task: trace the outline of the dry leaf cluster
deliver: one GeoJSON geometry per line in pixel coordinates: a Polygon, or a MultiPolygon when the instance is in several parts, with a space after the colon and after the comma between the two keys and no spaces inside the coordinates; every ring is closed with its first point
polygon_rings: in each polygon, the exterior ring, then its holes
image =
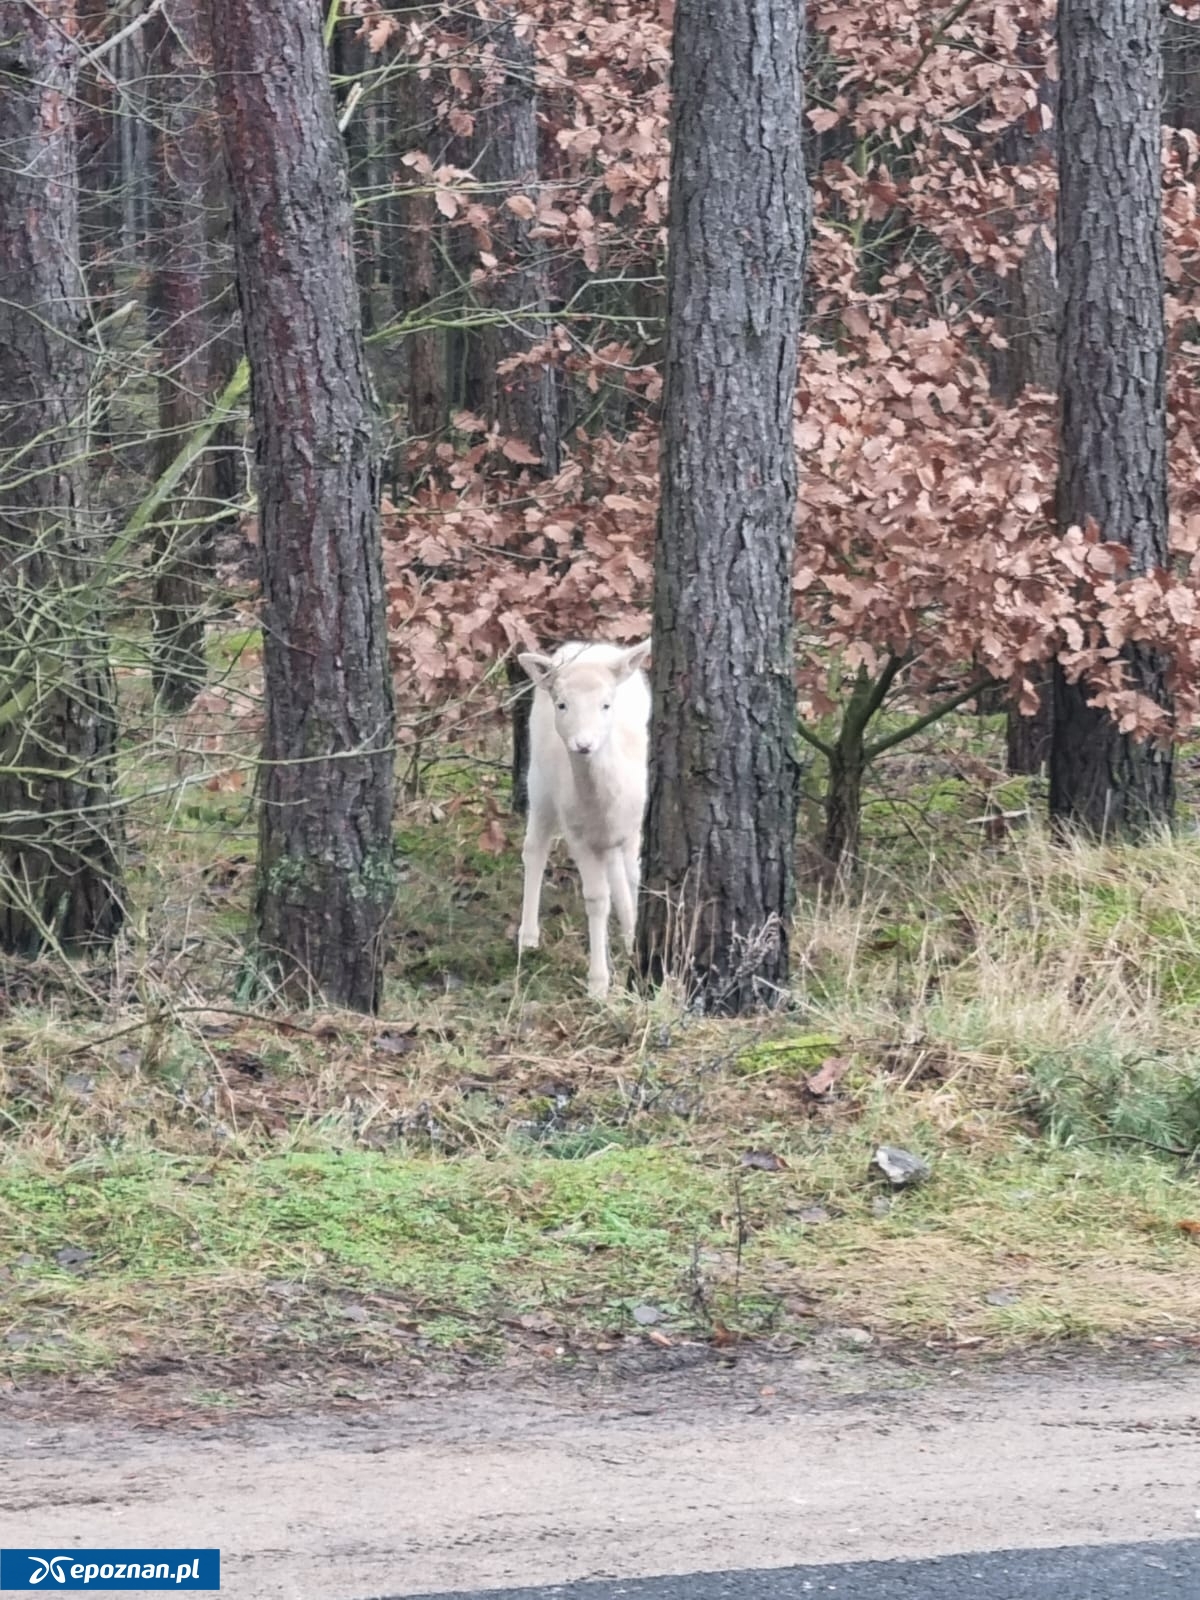
{"type": "MultiPolygon", "coordinates": [[[[1052,515],[1057,453],[1053,397],[1028,387],[1009,404],[997,398],[992,362],[1008,341],[998,315],[1005,285],[1035,241],[1053,242],[1056,178],[1052,146],[1055,64],[1050,0],[988,4],[937,14],[922,0],[811,7],[810,169],[814,192],[809,308],[796,400],[796,441],[803,465],[795,582],[798,677],[806,716],[829,713],[858,674],[899,657],[906,697],[942,696],[988,672],[1033,710],[1038,664],[1055,655],[1132,729],[1159,736],[1184,733],[1200,720],[1200,413],[1190,371],[1198,351],[1195,293],[1200,263],[1196,134],[1163,130],[1171,424],[1172,570],[1131,577],[1123,548],[1095,527],[1058,531],[1052,515]],[[1173,660],[1175,723],[1126,685],[1120,650],[1130,640],[1154,640],[1173,660]]],[[[657,498],[657,328],[628,315],[640,289],[661,275],[667,188],[669,4],[547,0],[523,6],[520,24],[536,36],[541,170],[536,192],[506,198],[548,252],[556,305],[593,314],[552,318],[550,336],[507,365],[551,363],[576,395],[595,397],[566,439],[563,469],[543,482],[534,449],[465,413],[416,467],[412,498],[386,515],[391,635],[400,679],[428,706],[462,693],[506,650],[577,634],[630,639],[646,628],[657,498]]],[[[439,113],[467,130],[502,65],[452,14],[421,11],[373,48],[399,50],[440,85],[439,113]]],[[[400,180],[435,184],[441,228],[467,231],[476,259],[472,280],[483,285],[513,269],[491,201],[464,168],[434,168],[423,151],[408,152],[400,180]]]]}

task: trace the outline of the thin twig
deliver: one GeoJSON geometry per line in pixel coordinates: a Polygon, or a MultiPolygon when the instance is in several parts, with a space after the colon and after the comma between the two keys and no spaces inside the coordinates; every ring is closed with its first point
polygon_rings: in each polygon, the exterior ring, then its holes
{"type": "Polygon", "coordinates": [[[122,29],[89,51],[80,51],[80,61],[86,65],[95,65],[126,39],[138,32],[146,23],[162,9],[165,0],[152,0],[146,11],[135,18],[122,29]]]}

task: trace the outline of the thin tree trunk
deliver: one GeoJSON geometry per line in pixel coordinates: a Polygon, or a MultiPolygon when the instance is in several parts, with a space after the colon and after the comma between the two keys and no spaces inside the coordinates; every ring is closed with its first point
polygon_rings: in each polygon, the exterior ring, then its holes
{"type": "MultiPolygon", "coordinates": [[[[214,433],[210,447],[210,484],[214,511],[223,512],[212,526],[214,556],[222,541],[239,564],[253,554],[255,575],[258,575],[258,555],[243,538],[239,508],[245,500],[247,492],[245,421],[237,414],[220,424],[214,433]]],[[[231,378],[244,353],[241,322],[236,299],[236,284],[231,280],[215,299],[214,316],[221,330],[214,339],[210,351],[210,379],[212,392],[219,394],[231,378]]]]}
{"type": "MultiPolygon", "coordinates": [[[[1130,549],[1130,572],[1142,575],[1167,564],[1165,349],[1162,258],[1160,55],[1159,8],[1153,0],[1062,0],[1058,25],[1061,66],[1060,119],[1059,274],[1062,288],[1059,522],[1064,529],[1094,517],[1104,537],[1130,549]]],[[[1134,835],[1171,817],[1174,797],[1172,750],[1122,734],[1109,712],[1091,705],[1087,682],[1070,683],[1056,667],[1050,774],[1050,815],[1098,834],[1134,835]]],[[[1166,662],[1158,652],[1134,643],[1121,652],[1131,686],[1171,713],[1166,662]]]]}
{"type": "MultiPolygon", "coordinates": [[[[501,364],[550,339],[547,252],[531,235],[530,224],[505,205],[508,198],[516,193],[536,199],[539,181],[534,35],[517,36],[512,9],[503,5],[476,23],[477,36],[491,44],[499,69],[498,82],[487,93],[477,130],[481,146],[478,166],[493,211],[492,244],[498,264],[486,297],[490,305],[505,314],[506,320],[487,328],[484,338],[483,369],[488,379],[487,420],[496,424],[502,437],[518,439],[540,458],[528,468],[538,477],[551,478],[558,472],[560,460],[559,417],[555,368],[548,361],[500,373],[501,364]]],[[[512,727],[512,805],[517,816],[528,810],[529,725],[534,685],[514,661],[509,667],[512,727]]]]}
{"type": "MultiPolygon", "coordinates": [[[[1009,404],[1027,387],[1054,392],[1058,382],[1057,344],[1058,292],[1055,254],[1037,229],[1009,286],[1006,326],[1001,322],[1009,343],[1008,364],[1009,404]]],[[[1039,707],[1032,715],[1023,715],[1011,699],[1006,711],[1006,767],[1011,774],[1036,775],[1043,771],[1050,751],[1054,699],[1051,672],[1038,670],[1035,676],[1039,707]]]]}
{"type": "MultiPolygon", "coordinates": [[[[397,168],[405,175],[400,182],[412,192],[399,192],[394,201],[393,257],[389,272],[393,307],[399,317],[409,317],[428,307],[437,295],[437,216],[431,184],[410,168],[397,168]]],[[[420,471],[447,424],[449,412],[446,337],[442,329],[430,328],[409,331],[404,338],[405,373],[404,394],[406,406],[409,462],[405,477],[420,471]]],[[[398,74],[396,81],[394,142],[397,163],[409,151],[429,152],[435,131],[432,82],[414,69],[398,74]]]]}
{"type": "MultiPolygon", "coordinates": [[[[215,139],[207,192],[211,321],[215,331],[209,351],[210,391],[217,395],[225,388],[245,353],[237,290],[232,221],[226,171],[215,139]]],[[[236,412],[217,427],[209,447],[209,477],[213,512],[224,511],[213,524],[214,559],[217,553],[241,566],[252,553],[255,576],[258,568],[258,549],[250,550],[243,534],[239,509],[247,499],[246,426],[244,418],[236,412]]]]}
{"type": "MultiPolygon", "coordinates": [[[[530,738],[530,724],[533,698],[529,691],[530,681],[515,661],[509,661],[505,667],[509,693],[512,730],[511,785],[513,814],[524,817],[528,811],[528,777],[531,745],[530,738]],[[519,682],[523,676],[526,683],[519,682]]],[[[541,641],[544,649],[550,641],[541,641]]]]}
{"type": "MultiPolygon", "coordinates": [[[[206,71],[207,48],[198,0],[174,0],[151,21],[150,64],[152,68],[157,219],[153,240],[152,322],[159,346],[157,475],[166,470],[186,436],[204,416],[211,388],[207,309],[208,269],[206,201],[210,160],[211,89],[206,71]]],[[[181,492],[165,510],[156,540],[154,591],[154,684],[163,704],[174,711],[187,707],[202,688],[207,675],[205,616],[214,580],[213,527],[208,521],[211,457],[203,455],[181,492]]]]}
{"type": "Polygon", "coordinates": [[[353,226],[342,143],[337,129],[317,7],[280,0],[212,0],[214,63],[233,210],[240,296],[252,377],[264,590],[264,660],[267,707],[256,898],[257,939],[263,955],[292,991],[311,984],[331,1002],[370,1012],[381,994],[383,928],[393,897],[394,708],[388,656],[378,504],[377,439],[353,266],[353,226]]]}
{"type": "MultiPolygon", "coordinates": [[[[120,247],[120,218],[114,195],[119,163],[118,141],[113,112],[113,92],[110,82],[98,69],[86,69],[80,74],[78,132],[80,248],[91,318],[99,322],[116,308],[115,260],[120,247]]],[[[98,466],[108,464],[107,455],[112,443],[111,409],[107,378],[100,376],[106,392],[92,395],[93,482],[99,477],[98,466]]],[[[82,36],[89,51],[103,41],[108,15],[108,0],[82,0],[78,7],[82,36]]]]}
{"type": "Polygon", "coordinates": [[[113,72],[122,90],[117,120],[119,135],[119,189],[121,204],[121,240],[123,263],[128,266],[137,258],[137,230],[138,222],[136,156],[136,118],[134,94],[134,81],[137,73],[135,39],[126,36],[117,44],[112,54],[113,72]]]}
{"type": "Polygon", "coordinates": [[[828,763],[822,855],[823,859],[822,881],[829,887],[833,886],[844,871],[852,874],[858,862],[861,844],[862,798],[866,766],[862,737],[860,733],[857,738],[838,741],[828,763]]]}
{"type": "Polygon", "coordinates": [[[1053,721],[1053,672],[1048,666],[1030,667],[1028,675],[1033,683],[1038,696],[1038,709],[1030,715],[1022,715],[1014,704],[1009,704],[1006,727],[1006,763],[1009,774],[1033,776],[1043,773],[1050,753],[1053,721]]]}
{"type": "Polygon", "coordinates": [[[558,472],[560,451],[555,369],[548,360],[501,374],[497,370],[505,361],[524,355],[550,337],[547,257],[543,244],[533,237],[531,223],[506,206],[508,198],[519,193],[536,201],[539,182],[534,39],[531,30],[519,37],[512,9],[502,5],[476,24],[477,33],[491,42],[500,71],[498,83],[489,91],[477,127],[481,146],[478,167],[494,212],[491,233],[498,264],[486,294],[487,302],[506,319],[487,328],[483,368],[486,375],[488,420],[497,422],[502,435],[519,439],[539,454],[538,474],[550,478],[558,472]]]}
{"type": "MultiPolygon", "coordinates": [[[[343,19],[334,32],[331,51],[333,73],[343,81],[337,93],[339,117],[356,83],[364,90],[369,86],[367,79],[373,59],[361,31],[360,19],[352,16],[343,19]]],[[[373,295],[376,273],[374,253],[373,208],[369,206],[354,216],[354,258],[364,330],[371,333],[374,327],[373,295]]],[[[369,186],[370,172],[369,114],[367,106],[362,105],[352,114],[343,135],[347,156],[349,182],[353,192],[369,186]]]]}
{"type": "Polygon", "coordinates": [[[712,1012],[736,1013],[779,999],[787,982],[798,766],[793,752],[795,704],[791,639],[791,586],[797,489],[793,412],[808,224],[808,194],[802,155],[804,9],[796,0],[678,0],[675,23],[661,515],[656,559],[651,777],[644,856],[647,888],[638,923],[638,964],[651,978],[678,972],[693,1002],[712,1012]]]}
{"type": "MultiPolygon", "coordinates": [[[[1006,348],[991,351],[993,390],[1005,404],[1012,404],[1026,387],[1055,392],[1058,384],[1057,340],[1059,301],[1055,252],[1037,226],[1015,271],[997,282],[997,331],[1003,335],[1006,348]]],[[[1005,133],[996,153],[999,161],[1014,167],[1039,168],[1051,174],[1057,162],[1058,83],[1045,76],[1039,86],[1039,114],[1044,106],[1049,115],[1049,126],[1030,131],[1025,115],[1005,133]]],[[[1041,36],[1035,42],[1025,35],[1017,49],[1022,59],[1043,47],[1041,36]]],[[[1015,229],[1017,219],[1009,213],[1008,224],[1015,229]]]]}
{"type": "Polygon", "coordinates": [[[1164,102],[1163,121],[1174,128],[1200,132],[1200,16],[1194,14],[1183,16],[1168,8],[1163,17],[1164,102]]]}
{"type": "Polygon", "coordinates": [[[75,116],[78,61],[75,0],[0,1],[0,436],[0,946],[11,952],[34,954],[47,944],[78,948],[109,941],[121,925],[120,830],[114,796],[116,731],[114,690],[103,626],[89,587],[94,575],[95,533],[89,520],[86,421],[90,362],[79,334],[87,302],[80,267],[75,116]]]}
{"type": "MultiPolygon", "coordinates": [[[[491,379],[486,367],[487,347],[482,328],[459,324],[447,329],[448,388],[451,413],[460,408],[479,415],[487,413],[491,379]]],[[[471,305],[470,278],[479,265],[478,247],[470,230],[451,224],[442,230],[442,256],[439,261],[439,288],[455,303],[464,307],[471,305]]],[[[476,171],[485,134],[481,112],[476,113],[472,130],[446,133],[435,123],[443,137],[435,148],[435,167],[440,161],[464,171],[476,171]]],[[[472,60],[481,23],[473,14],[474,7],[467,8],[454,19],[461,30],[461,46],[472,60]]],[[[477,102],[480,87],[476,82],[475,93],[477,102]]]]}
{"type": "MultiPolygon", "coordinates": [[[[1027,387],[1056,393],[1058,385],[1057,337],[1059,313],[1055,250],[1037,226],[1016,269],[1007,278],[997,281],[996,329],[1004,337],[1005,347],[991,351],[993,391],[1007,405],[1012,405],[1027,387]]],[[[1049,751],[1053,696],[1050,672],[1036,672],[1039,708],[1031,715],[1024,715],[1007,692],[1006,751],[1008,772],[1034,776],[1043,770],[1049,751]]],[[[1039,86],[1039,105],[1048,108],[1050,125],[1030,131],[1025,114],[1006,133],[997,152],[999,159],[1007,164],[1053,170],[1057,161],[1057,81],[1045,76],[1039,86]]],[[[1044,47],[1043,36],[1025,36],[1017,47],[1022,60],[1044,47]]]]}

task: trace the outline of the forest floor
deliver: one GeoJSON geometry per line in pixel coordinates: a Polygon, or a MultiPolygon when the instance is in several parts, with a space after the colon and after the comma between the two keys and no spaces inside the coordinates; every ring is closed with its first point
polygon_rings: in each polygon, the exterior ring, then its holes
{"type": "Polygon", "coordinates": [[[6,971],[0,1030],[0,1385],[104,1400],[125,1385],[168,1383],[155,1403],[222,1410],[320,1390],[327,1400],[492,1367],[552,1365],[827,1349],[991,1355],[1051,1342],[1157,1341],[1161,1348],[1200,1345],[1200,1057],[1194,1024],[1200,997],[1200,841],[1193,830],[1137,850],[1051,845],[1038,822],[1039,796],[1000,771],[996,722],[964,716],[881,769],[868,807],[869,869],[855,898],[801,893],[793,938],[794,1006],[769,1018],[724,1023],[682,1015],[670,996],[584,998],[584,925],[573,870],[559,857],[545,889],[546,948],[517,965],[520,841],[494,734],[436,753],[403,803],[397,829],[404,870],[381,1017],[277,1009],[242,954],[254,857],[251,798],[257,636],[226,630],[214,648],[230,676],[182,720],[159,717],[134,666],[125,675],[134,910],[120,947],[101,967],[71,969],[51,960],[6,971]],[[902,1146],[931,1164],[928,1182],[897,1194],[869,1168],[878,1143],[902,1146]]]}

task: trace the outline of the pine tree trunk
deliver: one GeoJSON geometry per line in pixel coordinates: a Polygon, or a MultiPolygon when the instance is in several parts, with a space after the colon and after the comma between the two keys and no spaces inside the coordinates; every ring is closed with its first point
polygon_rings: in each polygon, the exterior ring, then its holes
{"type": "MultiPolygon", "coordinates": [[[[172,0],[169,16],[160,13],[150,22],[150,80],[154,85],[154,172],[158,217],[152,241],[154,272],[151,293],[152,325],[159,348],[157,474],[164,472],[206,410],[211,388],[207,301],[209,288],[206,201],[210,162],[211,89],[206,72],[207,47],[198,0],[172,0]]],[[[154,686],[167,709],[184,710],[203,687],[207,674],[205,617],[214,579],[213,525],[207,521],[212,457],[204,455],[170,506],[164,508],[155,551],[154,606],[154,686]]]]}
{"type": "MultiPolygon", "coordinates": [[[[1134,574],[1145,574],[1167,563],[1167,509],[1164,315],[1162,266],[1160,55],[1159,8],[1152,0],[1061,0],[1059,23],[1061,72],[1058,240],[1063,319],[1059,343],[1061,410],[1059,522],[1064,529],[1094,517],[1106,539],[1127,545],[1134,574]]],[[[1135,835],[1171,817],[1174,795],[1172,752],[1122,733],[1108,712],[1090,705],[1087,683],[1070,683],[1056,667],[1050,774],[1050,815],[1098,834],[1135,835]]],[[[1131,685],[1170,711],[1165,659],[1136,643],[1121,652],[1131,685]]]]}
{"type": "Polygon", "coordinates": [[[280,0],[213,0],[213,53],[234,219],[239,291],[252,378],[264,592],[264,659],[267,711],[261,798],[256,910],[259,950],[293,992],[311,985],[333,1003],[370,1012],[381,998],[383,928],[393,897],[394,708],[388,658],[378,505],[377,440],[354,273],[353,226],[342,143],[337,130],[317,7],[280,0]]]}
{"type": "Polygon", "coordinates": [[[675,17],[661,517],[656,557],[651,782],[644,853],[646,888],[638,923],[638,965],[652,977],[678,973],[694,1003],[711,1012],[736,1013],[779,999],[787,982],[798,767],[793,752],[795,700],[791,638],[792,574],[797,485],[793,415],[809,206],[802,151],[804,9],[796,0],[678,0],[675,17]]]}
{"type": "Polygon", "coordinates": [[[90,587],[94,575],[95,535],[88,512],[86,420],[90,363],[80,333],[87,301],[80,269],[75,117],[78,59],[74,0],[0,0],[0,149],[4,166],[0,197],[0,477],[5,478],[0,532],[0,947],[30,955],[50,944],[79,949],[111,940],[121,923],[120,830],[114,795],[116,720],[106,638],[90,587]]]}

